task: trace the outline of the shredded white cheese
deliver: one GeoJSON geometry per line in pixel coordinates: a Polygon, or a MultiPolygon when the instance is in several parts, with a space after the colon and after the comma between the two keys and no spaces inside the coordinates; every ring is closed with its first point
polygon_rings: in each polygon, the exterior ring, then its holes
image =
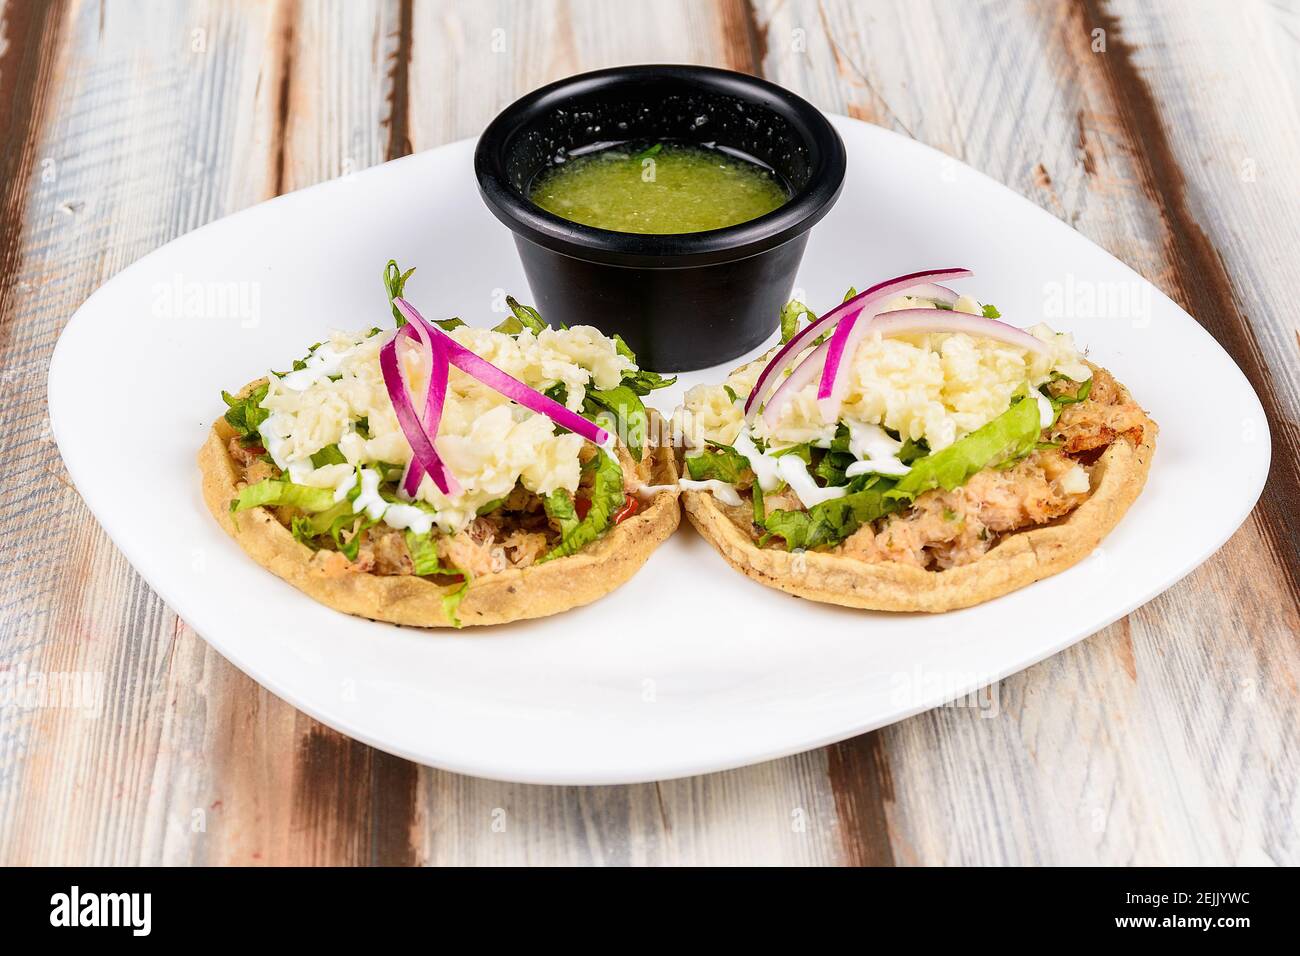
{"type": "MultiPolygon", "coordinates": [[[[1026,330],[1049,346],[1049,357],[1000,342],[961,334],[929,334],[889,338],[868,335],[859,345],[848,373],[851,377],[839,420],[848,425],[885,427],[904,439],[925,440],[932,451],[939,451],[1005,412],[1015,394],[1025,388],[1036,389],[1056,372],[1079,382],[1091,376],[1070,336],[1041,325],[1026,330]]],[[[734,446],[743,427],[743,403],[770,354],[734,372],[724,383],[692,387],[674,414],[674,425],[690,449],[703,450],[709,440],[734,446]],[[733,403],[727,387],[741,400],[733,403]]],[[[752,427],[752,437],[777,447],[807,442],[825,448],[834,437],[839,422],[825,423],[816,400],[816,378],[785,404],[774,427],[758,416],[752,427]]],[[[926,302],[899,297],[887,303],[887,309],[925,307],[926,302]]],[[[979,304],[965,296],[957,303],[961,311],[979,313],[979,304]]],[[[1039,402],[1044,422],[1049,423],[1050,402],[1039,402]]],[[[871,456],[863,460],[887,460],[871,456]]]]}
{"type": "MultiPolygon", "coordinates": [[[[271,413],[259,428],[265,446],[275,463],[297,483],[335,489],[335,501],[344,500],[354,487],[359,465],[361,488],[354,507],[394,527],[420,530],[428,522],[451,534],[472,522],[480,507],[508,495],[518,482],[537,494],[578,489],[582,437],[569,433],[557,435],[551,419],[526,410],[453,366],[435,446],[461,490],[455,496],[444,496],[426,476],[415,498],[433,507],[434,515],[412,504],[386,502],[377,492],[382,475],[372,465],[406,466],[413,454],[394,414],[379,365],[379,350],[395,333],[351,334],[334,333],[305,359],[306,368],[279,377],[270,375],[268,393],[261,406],[271,413]],[[310,456],[336,444],[347,463],[314,468],[310,456]]],[[[562,383],[567,408],[580,410],[587,388],[615,388],[633,362],[619,353],[614,342],[592,327],[522,332],[516,336],[462,325],[449,333],[455,340],[530,387],[542,392],[562,383]]],[[[417,408],[421,408],[430,370],[419,347],[403,338],[397,348],[417,408]]]]}

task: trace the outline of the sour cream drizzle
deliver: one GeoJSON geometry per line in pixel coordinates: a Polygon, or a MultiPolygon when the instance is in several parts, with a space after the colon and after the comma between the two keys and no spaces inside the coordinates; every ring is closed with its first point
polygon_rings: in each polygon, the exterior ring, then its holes
{"type": "MultiPolygon", "coordinates": [[[[375,521],[381,520],[390,527],[397,529],[409,529],[418,534],[428,533],[433,527],[433,514],[413,504],[386,501],[378,492],[383,477],[377,470],[363,467],[359,470],[360,478],[360,491],[352,502],[353,513],[362,514],[375,521]]],[[[334,501],[344,501],[357,485],[357,470],[339,482],[334,491],[334,501]]]]}
{"type": "Polygon", "coordinates": [[[333,499],[336,503],[345,499],[357,482],[356,472],[354,470],[337,485],[334,492],[333,499]]]}
{"type": "Polygon", "coordinates": [[[907,474],[911,468],[896,457],[903,447],[902,441],[892,438],[881,425],[858,422],[850,419],[845,422],[850,433],[849,450],[859,460],[848,467],[845,473],[848,477],[871,473],[897,477],[907,474]]]}
{"type": "Polygon", "coordinates": [[[773,491],[780,485],[782,480],[779,470],[780,458],[765,454],[759,451],[752,438],[748,426],[743,426],[733,444],[736,451],[747,459],[760,487],[764,492],[773,491]]]}
{"type": "Polygon", "coordinates": [[[433,516],[428,512],[414,505],[395,503],[388,503],[383,518],[385,524],[396,529],[409,529],[419,535],[427,534],[433,527],[433,516]]]}
{"type": "Polygon", "coordinates": [[[682,489],[709,491],[713,493],[716,498],[726,504],[739,507],[743,502],[734,486],[726,482],[716,479],[700,480],[684,479],[679,479],[679,485],[682,489]]]}
{"type": "Polygon", "coordinates": [[[355,346],[339,351],[330,343],[322,343],[306,357],[304,368],[287,373],[279,379],[280,385],[294,391],[303,391],[323,378],[337,374],[344,363],[353,351],[355,346]]]}
{"type": "Polygon", "coordinates": [[[1052,423],[1055,416],[1055,412],[1050,400],[1035,388],[1033,392],[1037,400],[1040,416],[1040,427],[1045,428],[1049,427],[1052,423]]]}
{"type": "Polygon", "coordinates": [[[287,437],[281,429],[280,416],[273,414],[265,419],[259,427],[259,431],[263,445],[277,466],[288,472],[290,465],[284,454],[287,437]]]}
{"type": "Polygon", "coordinates": [[[380,472],[367,468],[361,468],[360,477],[361,490],[353,502],[353,511],[358,513],[364,511],[368,517],[374,520],[378,520],[384,516],[388,503],[379,495],[379,487],[381,480],[380,472]]]}
{"type": "Polygon", "coordinates": [[[844,486],[819,487],[809,473],[805,462],[797,454],[787,454],[777,459],[781,476],[789,485],[806,508],[810,508],[825,501],[842,497],[848,492],[844,486]]]}

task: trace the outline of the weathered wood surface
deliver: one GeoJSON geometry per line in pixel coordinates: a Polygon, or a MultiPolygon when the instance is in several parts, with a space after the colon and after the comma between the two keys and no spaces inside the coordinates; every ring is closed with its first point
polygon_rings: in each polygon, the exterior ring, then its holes
{"type": "Polygon", "coordinates": [[[63,691],[32,707],[0,700],[0,863],[1091,863],[1300,862],[1297,693],[1300,559],[1300,337],[1291,303],[1300,277],[1300,195],[1293,178],[1300,161],[1300,11],[1280,3],[900,0],[896,2],[488,2],[40,3],[2,0],[0,22],[0,442],[6,465],[0,513],[10,546],[0,551],[0,677],[44,676],[63,691]],[[631,61],[700,61],[763,74],[818,103],[906,133],[977,167],[1042,205],[1143,273],[1197,316],[1243,367],[1264,402],[1274,434],[1274,470],[1259,509],[1216,557],[1163,596],[1089,640],[998,685],[993,709],[943,708],[832,748],[743,770],[657,785],[584,789],[508,786],[415,766],[339,736],[262,690],[215,654],[143,584],[90,517],[65,475],[46,423],[43,374],[64,321],[96,286],[144,253],[201,224],[270,196],[477,132],[500,107],[527,89],[571,72],[631,61]]]}

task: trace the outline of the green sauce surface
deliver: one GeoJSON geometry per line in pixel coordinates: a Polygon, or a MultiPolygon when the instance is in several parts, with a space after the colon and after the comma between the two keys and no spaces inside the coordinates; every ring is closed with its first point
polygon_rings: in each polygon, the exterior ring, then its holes
{"type": "Polygon", "coordinates": [[[720,151],[690,144],[662,143],[638,151],[624,145],[580,155],[542,171],[530,189],[530,199],[540,207],[570,221],[618,232],[649,234],[675,234],[717,229],[751,220],[783,206],[790,196],[769,169],[720,151]]]}

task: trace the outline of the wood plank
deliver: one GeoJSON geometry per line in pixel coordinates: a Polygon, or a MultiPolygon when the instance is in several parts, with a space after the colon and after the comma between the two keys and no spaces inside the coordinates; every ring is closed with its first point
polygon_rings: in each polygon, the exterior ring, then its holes
{"type": "Polygon", "coordinates": [[[83,1],[54,5],[3,3],[0,54],[0,437],[12,480],[31,492],[0,505],[6,528],[43,535],[37,556],[0,552],[0,666],[43,676],[64,695],[0,720],[0,859],[10,863],[715,863],[1296,862],[1296,752],[1295,441],[1300,395],[1295,319],[1282,310],[1296,278],[1296,136],[1297,12],[1278,5],[1200,3],[1185,17],[1136,3],[764,2],[613,4],[596,0],[480,3],[193,3],[138,10],[83,1]],[[413,766],[332,733],[241,676],[159,602],[107,540],[67,482],[44,417],[44,367],[65,317],[102,281],[169,238],[266,197],[477,132],[500,107],[528,89],[572,72],[628,61],[710,62],[766,75],[826,107],[893,127],[974,164],[1080,229],[1189,306],[1248,369],[1280,434],[1270,500],[1213,561],[1124,622],[998,686],[982,707],[946,707],[837,747],[724,774],[638,787],[548,788],[491,783],[413,766]],[[960,70],[936,70],[956,50],[981,51],[960,70]],[[1091,51],[1095,24],[1105,31],[1107,52],[1091,51]]]}
{"type": "Polygon", "coordinates": [[[35,159],[35,149],[46,117],[55,59],[55,49],[62,31],[63,7],[59,5],[32,5],[7,4],[0,11],[4,28],[3,43],[0,47],[0,318],[8,312],[6,306],[15,286],[20,257],[20,239],[35,159]]]}
{"type": "MultiPolygon", "coordinates": [[[[47,581],[6,612],[6,652],[20,622],[27,623],[30,669],[48,674],[85,673],[104,682],[105,709],[92,724],[58,709],[38,710],[10,732],[6,806],[18,807],[3,820],[4,859],[89,862],[410,861],[410,837],[394,839],[387,821],[395,817],[406,826],[414,810],[394,805],[414,794],[415,769],[326,731],[242,677],[185,629],[128,568],[57,475],[57,455],[47,441],[36,445],[62,512],[46,547],[52,558],[47,581]],[[53,804],[68,807],[58,818],[44,811],[53,804]]],[[[337,173],[340,164],[382,159],[382,49],[377,10],[351,9],[351,19],[319,7],[300,17],[294,3],[236,9],[224,4],[170,7],[147,21],[84,4],[69,9],[70,32],[61,55],[61,100],[43,147],[56,152],[57,176],[34,191],[28,213],[17,327],[43,362],[63,319],[99,282],[142,253],[191,227],[285,189],[337,173]],[[57,299],[51,299],[47,276],[61,277],[57,299]]]]}
{"type": "MultiPolygon", "coordinates": [[[[1297,322],[1284,304],[1300,273],[1294,250],[1300,237],[1300,199],[1289,172],[1300,159],[1300,138],[1293,124],[1276,122],[1274,115],[1295,115],[1299,73],[1295,40],[1300,11],[1280,5],[1253,2],[1236,9],[1199,1],[1184,16],[1157,22],[1144,5],[1128,2],[1112,8],[1107,33],[1118,31],[1127,62],[1130,81],[1145,84],[1150,97],[1116,95],[1131,112],[1125,123],[1142,124],[1142,106],[1149,104],[1143,146],[1156,134],[1166,142],[1151,145],[1150,160],[1169,159],[1170,169],[1153,171],[1153,180],[1166,186],[1162,196],[1182,301],[1236,359],[1260,395],[1273,433],[1273,468],[1252,522],[1263,540],[1250,542],[1244,555],[1227,548],[1220,556],[1226,573],[1214,608],[1203,599],[1171,602],[1161,622],[1167,634],[1204,634],[1211,639],[1197,661],[1180,642],[1179,692],[1217,678],[1225,692],[1196,710],[1186,736],[1190,756],[1207,769],[1207,801],[1224,819],[1219,843],[1209,849],[1208,858],[1261,863],[1295,862],[1300,846],[1293,825],[1300,799],[1288,781],[1296,779],[1300,724],[1295,719],[1296,675],[1300,661],[1300,520],[1300,375],[1297,322]],[[1244,110],[1239,89],[1259,90],[1244,110]]],[[[1170,798],[1182,796],[1183,787],[1169,786],[1170,798]]]]}
{"type": "MultiPolygon", "coordinates": [[[[1170,122],[1137,60],[1137,49],[1114,11],[1096,0],[1082,0],[1079,6],[1079,31],[1102,30],[1107,40],[1107,51],[1101,56],[1076,50],[1078,56],[1103,76],[1114,115],[1118,118],[1124,139],[1133,147],[1138,175],[1144,194],[1159,211],[1162,225],[1161,241],[1171,266],[1172,294],[1227,350],[1254,386],[1273,428],[1274,458],[1268,481],[1256,512],[1256,522],[1274,564],[1281,570],[1293,596],[1293,609],[1300,607],[1300,469],[1300,425],[1285,416],[1286,397],[1277,379],[1286,379],[1293,400],[1300,378],[1296,363],[1285,363],[1286,351],[1276,350],[1277,374],[1268,365],[1255,327],[1239,304],[1238,293],[1219,250],[1193,208],[1184,167],[1191,167],[1190,156],[1178,156],[1169,133],[1170,122]]],[[[1273,303],[1260,303],[1259,327],[1278,330],[1273,303]]],[[[1278,240],[1292,250],[1300,231],[1290,219],[1291,228],[1279,230],[1278,240]]],[[[1188,110],[1182,125],[1184,134],[1193,141],[1199,127],[1188,110]]],[[[1300,156],[1300,143],[1292,130],[1289,137],[1290,157],[1300,156]]],[[[1294,279],[1299,271],[1292,258],[1290,268],[1283,266],[1279,275],[1294,279]]],[[[1300,211],[1300,200],[1289,190],[1290,211],[1300,211]]],[[[1242,37],[1241,55],[1255,46],[1242,37]]],[[[1196,80],[1189,76],[1182,87],[1195,89],[1196,80]]],[[[1293,337],[1280,337],[1289,353],[1293,337]]]]}
{"type": "MultiPolygon", "coordinates": [[[[638,863],[835,862],[840,852],[824,755],[811,754],[730,773],[631,788],[544,788],[474,780],[434,770],[421,770],[420,860],[436,863],[638,863]],[[496,820],[504,821],[503,832],[490,828],[496,820]]],[[[744,4],[707,5],[682,1],[648,4],[612,4],[596,0],[567,3],[416,5],[411,60],[411,139],[416,150],[475,134],[505,105],[528,90],[569,74],[627,62],[712,62],[744,69],[751,50],[749,35],[742,33],[738,52],[734,27],[746,28],[744,4]]]]}
{"type": "MultiPolygon", "coordinates": [[[[256,686],[207,647],[143,585],[95,525],[66,481],[47,433],[45,442],[25,441],[46,494],[58,503],[40,510],[50,534],[48,570],[9,567],[7,579],[33,586],[5,610],[5,654],[27,650],[24,662],[42,674],[85,673],[102,686],[104,708],[95,716],[44,708],[5,726],[0,857],[13,862],[271,863],[657,861],[830,860],[836,851],[834,812],[816,754],[699,781],[599,790],[515,787],[425,770],[334,734],[256,686]],[[505,839],[482,838],[478,823],[498,805],[509,813],[505,839]],[[57,819],[45,812],[51,804],[67,807],[57,819]]],[[[283,2],[237,10],[221,4],[171,7],[142,33],[139,18],[86,3],[69,7],[53,121],[38,146],[59,151],[57,183],[29,191],[16,300],[7,313],[34,368],[42,369],[64,317],[100,282],[139,255],[198,224],[258,200],[402,154],[413,137],[424,147],[474,131],[502,104],[544,78],[511,70],[488,84],[471,74],[453,102],[467,112],[418,112],[411,104],[448,95],[420,85],[437,76],[461,77],[466,37],[490,46],[495,23],[524,38],[566,10],[501,8],[496,15],[426,7],[421,35],[410,3],[332,6],[283,2]],[[64,277],[57,299],[42,285],[51,274],[64,277]]],[[[578,63],[614,28],[603,7],[592,5],[590,18],[565,27],[578,63]]],[[[645,58],[672,59],[681,36],[646,16],[659,45],[645,58]]],[[[696,58],[721,39],[711,15],[692,35],[696,58]]],[[[5,413],[40,423],[43,417],[21,406],[5,413]]],[[[559,61],[539,60],[537,68],[569,72],[559,61]]]]}
{"type": "MultiPolygon", "coordinates": [[[[829,765],[841,773],[835,787],[870,803],[873,775],[861,769],[866,758],[894,788],[884,793],[893,857],[912,863],[1158,862],[1175,863],[1296,858],[1295,837],[1280,815],[1294,810],[1294,705],[1297,617],[1288,559],[1278,553],[1291,481],[1284,471],[1272,498],[1215,558],[1174,589],[1089,641],[1000,684],[998,719],[984,720],[978,708],[944,708],[884,730],[884,753],[860,742],[838,748],[829,765]],[[1228,755],[1244,755],[1225,773],[1228,755]]],[[[1204,319],[1252,373],[1276,428],[1286,427],[1288,385],[1278,386],[1280,309],[1242,310],[1225,294],[1215,226],[1193,215],[1224,196],[1208,189],[1198,205],[1170,188],[1197,180],[1184,171],[1234,162],[1233,119],[1249,107],[1233,89],[1196,77],[1206,61],[1189,46],[1168,43],[1167,16],[1149,15],[1140,44],[1118,46],[1136,5],[1040,4],[1012,9],[1000,4],[773,2],[759,12],[771,52],[789,48],[787,37],[802,41],[792,55],[767,60],[775,77],[821,104],[895,128],[963,159],[1033,198],[1159,284],[1204,319]],[[1164,94],[1193,90],[1197,115],[1216,117],[1206,129],[1188,121],[1187,93],[1177,98],[1179,141],[1167,138],[1163,99],[1142,93],[1146,79],[1133,63],[1160,55],[1164,94]],[[935,71],[956,49],[982,51],[959,70],[935,71]],[[1105,55],[1091,51],[1093,22],[1101,22],[1111,46],[1105,55]],[[1263,340],[1271,363],[1266,370],[1252,342],[1263,340]]],[[[1220,63],[1249,59],[1268,13],[1232,20],[1236,7],[1202,34],[1195,16],[1177,18],[1179,26],[1214,46],[1220,63]]],[[[1234,221],[1249,234],[1271,218],[1260,207],[1283,198],[1259,189],[1234,221]]],[[[1257,61],[1251,88],[1288,87],[1281,56],[1257,61]]],[[[1284,302],[1292,266],[1263,281],[1257,304],[1284,302]]],[[[849,843],[850,857],[872,859],[881,853],[874,828],[849,843]]],[[[1251,128],[1270,125],[1271,105],[1254,98],[1251,128]]],[[[1299,158],[1290,143],[1272,139],[1267,156],[1299,158]]]]}
{"type": "Polygon", "coordinates": [[[562,788],[504,784],[435,771],[422,771],[420,861],[436,865],[647,865],[826,864],[839,861],[835,807],[824,782],[824,759],[813,753],[726,773],[631,787],[562,788]]]}
{"type": "Polygon", "coordinates": [[[676,0],[651,4],[611,3],[600,0],[547,0],[524,4],[498,0],[472,4],[417,4],[414,10],[414,36],[410,72],[411,94],[410,118],[412,143],[418,150],[478,134],[498,111],[527,91],[570,74],[631,62],[727,63],[734,42],[721,11],[737,4],[718,5],[676,0]]]}

